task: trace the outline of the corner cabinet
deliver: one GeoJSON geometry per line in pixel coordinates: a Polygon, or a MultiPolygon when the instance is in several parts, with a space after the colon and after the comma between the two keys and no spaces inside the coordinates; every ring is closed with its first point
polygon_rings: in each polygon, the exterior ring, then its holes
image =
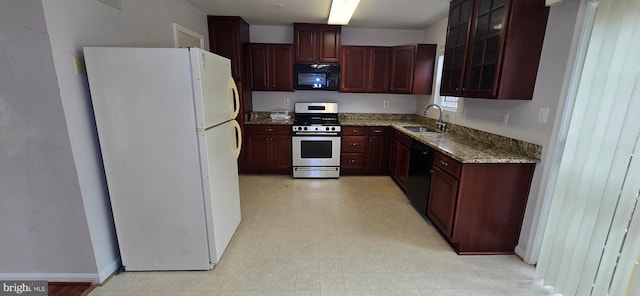
{"type": "Polygon", "coordinates": [[[412,94],[431,94],[432,90],[434,67],[435,64],[436,44],[419,44],[413,45],[392,47],[391,52],[391,68],[389,92],[393,93],[412,94]]]}
{"type": "Polygon", "coordinates": [[[535,164],[503,163],[461,163],[437,151],[434,156],[433,171],[427,213],[434,225],[459,254],[512,254],[518,242],[521,227],[535,164]]]}
{"type": "Polygon", "coordinates": [[[532,100],[548,15],[548,9],[542,0],[453,0],[450,5],[444,63],[440,95],[476,98],[532,100]]]}
{"type": "Polygon", "coordinates": [[[251,85],[253,90],[286,91],[293,91],[293,46],[290,44],[275,44],[253,43],[249,45],[249,68],[251,80],[251,85]]]}
{"type": "Polygon", "coordinates": [[[291,126],[287,125],[245,125],[244,145],[245,167],[242,173],[259,173],[290,174],[292,169],[291,158],[292,141],[290,131],[291,126]]]}
{"type": "Polygon", "coordinates": [[[343,46],[341,52],[341,65],[340,92],[347,92],[370,93],[387,93],[389,88],[390,57],[391,47],[351,46],[343,46]]]}
{"type": "Polygon", "coordinates": [[[294,23],[294,54],[296,62],[321,63],[338,63],[340,56],[340,42],[341,26],[320,24],[294,23]]]}

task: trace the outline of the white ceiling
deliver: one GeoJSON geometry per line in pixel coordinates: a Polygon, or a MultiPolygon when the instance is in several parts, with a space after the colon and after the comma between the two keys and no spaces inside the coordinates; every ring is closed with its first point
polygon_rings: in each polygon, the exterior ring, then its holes
{"type": "MultiPolygon", "coordinates": [[[[241,16],[251,25],[289,25],[295,22],[320,23],[326,23],[332,0],[187,0],[208,15],[220,15],[241,16]]],[[[362,28],[414,29],[423,29],[447,16],[449,0],[361,0],[357,9],[348,26],[362,28]]]]}

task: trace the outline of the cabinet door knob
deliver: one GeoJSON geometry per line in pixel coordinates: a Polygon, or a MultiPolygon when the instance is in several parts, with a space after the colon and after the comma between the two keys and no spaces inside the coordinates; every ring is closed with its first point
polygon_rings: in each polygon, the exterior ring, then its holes
{"type": "Polygon", "coordinates": [[[445,166],[448,166],[448,163],[444,161],[440,160],[440,163],[445,166]]]}
{"type": "Polygon", "coordinates": [[[351,143],[351,146],[358,146],[358,143],[351,143]]]}
{"type": "Polygon", "coordinates": [[[267,132],[271,132],[274,130],[271,128],[266,129],[267,132]]]}
{"type": "Polygon", "coordinates": [[[350,161],[351,163],[355,163],[357,161],[355,159],[351,159],[350,161]]]}

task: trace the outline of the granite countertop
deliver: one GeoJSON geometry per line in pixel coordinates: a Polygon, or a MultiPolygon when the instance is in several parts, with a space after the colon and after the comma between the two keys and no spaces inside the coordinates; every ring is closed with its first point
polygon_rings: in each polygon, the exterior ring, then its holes
{"type": "Polygon", "coordinates": [[[262,124],[265,125],[292,125],[293,123],[293,118],[291,118],[287,120],[274,120],[269,117],[259,117],[261,118],[250,120],[251,121],[246,121],[243,123],[250,125],[262,124]]]}
{"type": "Polygon", "coordinates": [[[478,141],[460,136],[450,132],[418,133],[407,130],[402,126],[424,126],[424,124],[415,121],[399,120],[368,120],[341,120],[342,126],[389,126],[416,140],[417,140],[454,159],[463,163],[535,163],[539,160],[527,156],[478,141]]]}
{"type": "MultiPolygon", "coordinates": [[[[425,126],[424,122],[413,120],[409,117],[387,118],[367,118],[366,114],[363,116],[354,118],[341,118],[340,121],[342,126],[388,126],[393,128],[414,139],[419,141],[452,158],[463,163],[537,163],[540,159],[509,149],[502,148],[498,145],[491,145],[484,141],[479,141],[461,134],[452,132],[418,133],[407,130],[402,126],[425,126]]],[[[293,116],[288,120],[272,120],[268,115],[262,114],[258,118],[250,121],[246,121],[245,124],[293,125],[293,116]]]]}

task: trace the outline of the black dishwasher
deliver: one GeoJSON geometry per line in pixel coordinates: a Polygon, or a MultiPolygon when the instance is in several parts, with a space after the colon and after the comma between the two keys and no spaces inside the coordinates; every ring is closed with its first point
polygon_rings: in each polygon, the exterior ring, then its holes
{"type": "Polygon", "coordinates": [[[434,150],[426,145],[413,139],[412,141],[410,159],[409,171],[406,188],[406,194],[411,203],[421,216],[426,217],[430,186],[432,167],[433,162],[434,150]]]}

